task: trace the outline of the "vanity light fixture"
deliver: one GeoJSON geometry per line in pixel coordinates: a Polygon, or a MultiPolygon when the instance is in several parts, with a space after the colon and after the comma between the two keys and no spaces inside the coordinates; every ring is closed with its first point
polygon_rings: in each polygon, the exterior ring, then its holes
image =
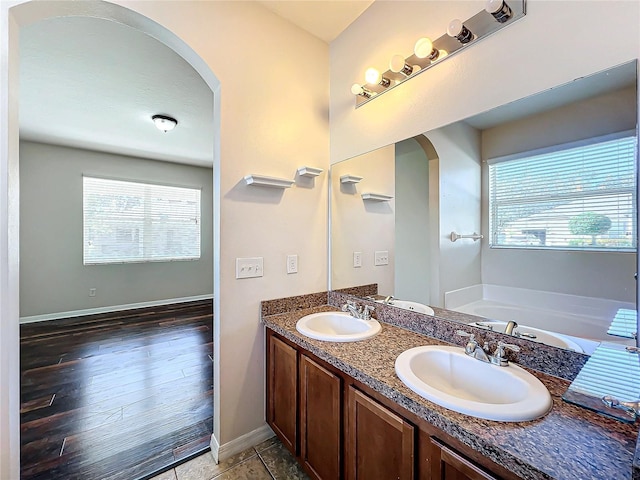
{"type": "Polygon", "coordinates": [[[504,0],[487,0],[485,4],[485,10],[489,13],[500,23],[504,23],[512,17],[513,13],[510,7],[506,4],[504,0]]]}
{"type": "Polygon", "coordinates": [[[453,19],[449,24],[447,30],[447,34],[451,37],[455,38],[462,44],[466,44],[473,40],[474,36],[472,32],[458,19],[453,19]]]}
{"type": "Polygon", "coordinates": [[[173,129],[177,126],[178,122],[175,118],[169,116],[157,114],[151,117],[154,123],[157,128],[165,133],[173,129]]]}
{"type": "Polygon", "coordinates": [[[466,50],[472,45],[519,19],[525,16],[526,0],[487,0],[482,10],[466,20],[455,19],[450,22],[444,34],[437,38],[433,39],[426,37],[418,39],[414,46],[414,52],[409,56],[395,55],[390,59],[389,68],[386,72],[381,72],[372,67],[367,70],[365,76],[366,84],[355,83],[350,89],[356,100],[356,108],[391,90],[404,82],[433,67],[462,50],[466,50]]]}

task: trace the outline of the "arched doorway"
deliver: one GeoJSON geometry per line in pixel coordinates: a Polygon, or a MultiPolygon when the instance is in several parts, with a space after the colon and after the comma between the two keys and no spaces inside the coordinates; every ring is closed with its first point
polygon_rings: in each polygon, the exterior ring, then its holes
{"type": "MultiPolygon", "coordinates": [[[[19,335],[18,322],[19,248],[18,145],[18,106],[17,102],[19,57],[18,40],[20,29],[41,20],[63,16],[88,16],[117,22],[138,30],[166,45],[187,61],[205,81],[213,93],[213,151],[214,199],[213,203],[214,231],[214,296],[219,298],[219,271],[217,266],[219,258],[219,194],[220,83],[203,60],[186,44],[174,34],[151,20],[127,8],[104,2],[16,2],[0,5],[0,23],[2,34],[0,77],[0,95],[4,119],[0,124],[0,193],[3,200],[0,210],[0,296],[0,383],[3,387],[0,392],[0,478],[19,478],[19,410],[20,406],[19,389],[19,335]]],[[[219,388],[214,389],[214,425],[219,424],[219,388]]],[[[217,338],[219,311],[216,301],[214,305],[214,343],[218,342],[217,338]]],[[[214,385],[218,384],[218,361],[214,365],[214,385]]]]}

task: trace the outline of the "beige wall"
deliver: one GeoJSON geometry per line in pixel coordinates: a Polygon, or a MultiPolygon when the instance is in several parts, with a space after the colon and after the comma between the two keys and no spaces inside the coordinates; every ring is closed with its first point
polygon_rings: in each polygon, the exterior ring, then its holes
{"type": "Polygon", "coordinates": [[[55,314],[109,307],[113,309],[125,305],[213,294],[213,178],[212,169],[29,142],[21,142],[20,147],[20,318],[41,315],[50,318],[55,314]],[[184,186],[201,190],[201,258],[191,261],[155,262],[103,265],[83,265],[83,209],[82,182],[83,174],[135,181],[184,186]],[[88,297],[89,287],[98,289],[94,297],[88,297]]]}
{"type": "Polygon", "coordinates": [[[640,37],[639,33],[640,1],[563,1],[528,0],[524,18],[452,57],[356,110],[350,88],[354,82],[362,82],[365,70],[370,66],[385,70],[391,56],[396,53],[409,55],[416,40],[422,36],[440,37],[452,18],[468,18],[482,9],[482,1],[437,2],[433,1],[416,2],[410,1],[376,2],[331,44],[331,161],[336,162],[437,128],[549,88],[636,58],[640,55],[640,37]]]}
{"type": "Polygon", "coordinates": [[[377,202],[363,201],[361,194],[367,192],[395,196],[395,146],[391,145],[332,166],[331,173],[331,190],[332,284],[331,288],[336,289],[377,282],[380,294],[393,294],[394,290],[395,199],[386,202],[377,202]],[[387,250],[389,254],[389,265],[374,266],[374,252],[387,250]],[[340,177],[348,174],[364,178],[358,184],[341,184],[340,177]],[[362,252],[362,267],[353,268],[353,252],[362,252]]]}

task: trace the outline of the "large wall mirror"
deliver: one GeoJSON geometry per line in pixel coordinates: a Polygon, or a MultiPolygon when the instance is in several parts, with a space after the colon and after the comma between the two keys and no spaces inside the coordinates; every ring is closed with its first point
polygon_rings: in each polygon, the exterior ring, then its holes
{"type": "Polygon", "coordinates": [[[623,337],[636,331],[637,200],[637,61],[633,61],[401,142],[334,164],[331,170],[331,289],[337,289],[377,282],[380,300],[407,308],[438,307],[482,317],[480,327],[502,332],[506,328],[523,338],[590,354],[602,340],[634,344],[634,339],[623,337]],[[617,336],[609,334],[614,317],[615,325],[617,336]]]}

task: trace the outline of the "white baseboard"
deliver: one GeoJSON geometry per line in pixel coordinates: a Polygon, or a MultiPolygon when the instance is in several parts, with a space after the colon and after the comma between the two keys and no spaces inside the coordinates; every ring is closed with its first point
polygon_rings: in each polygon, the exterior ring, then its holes
{"type": "Polygon", "coordinates": [[[213,299],[213,294],[202,295],[161,300],[111,306],[80,310],[61,312],[24,317],[20,317],[20,323],[22,324],[67,318],[106,313],[143,308],[195,301],[213,299]]]}
{"type": "Polygon", "coordinates": [[[211,451],[216,463],[223,461],[238,453],[242,452],[248,448],[255,446],[275,435],[271,428],[266,423],[263,426],[222,445],[221,446],[213,434],[212,434],[210,445],[211,451]]]}

